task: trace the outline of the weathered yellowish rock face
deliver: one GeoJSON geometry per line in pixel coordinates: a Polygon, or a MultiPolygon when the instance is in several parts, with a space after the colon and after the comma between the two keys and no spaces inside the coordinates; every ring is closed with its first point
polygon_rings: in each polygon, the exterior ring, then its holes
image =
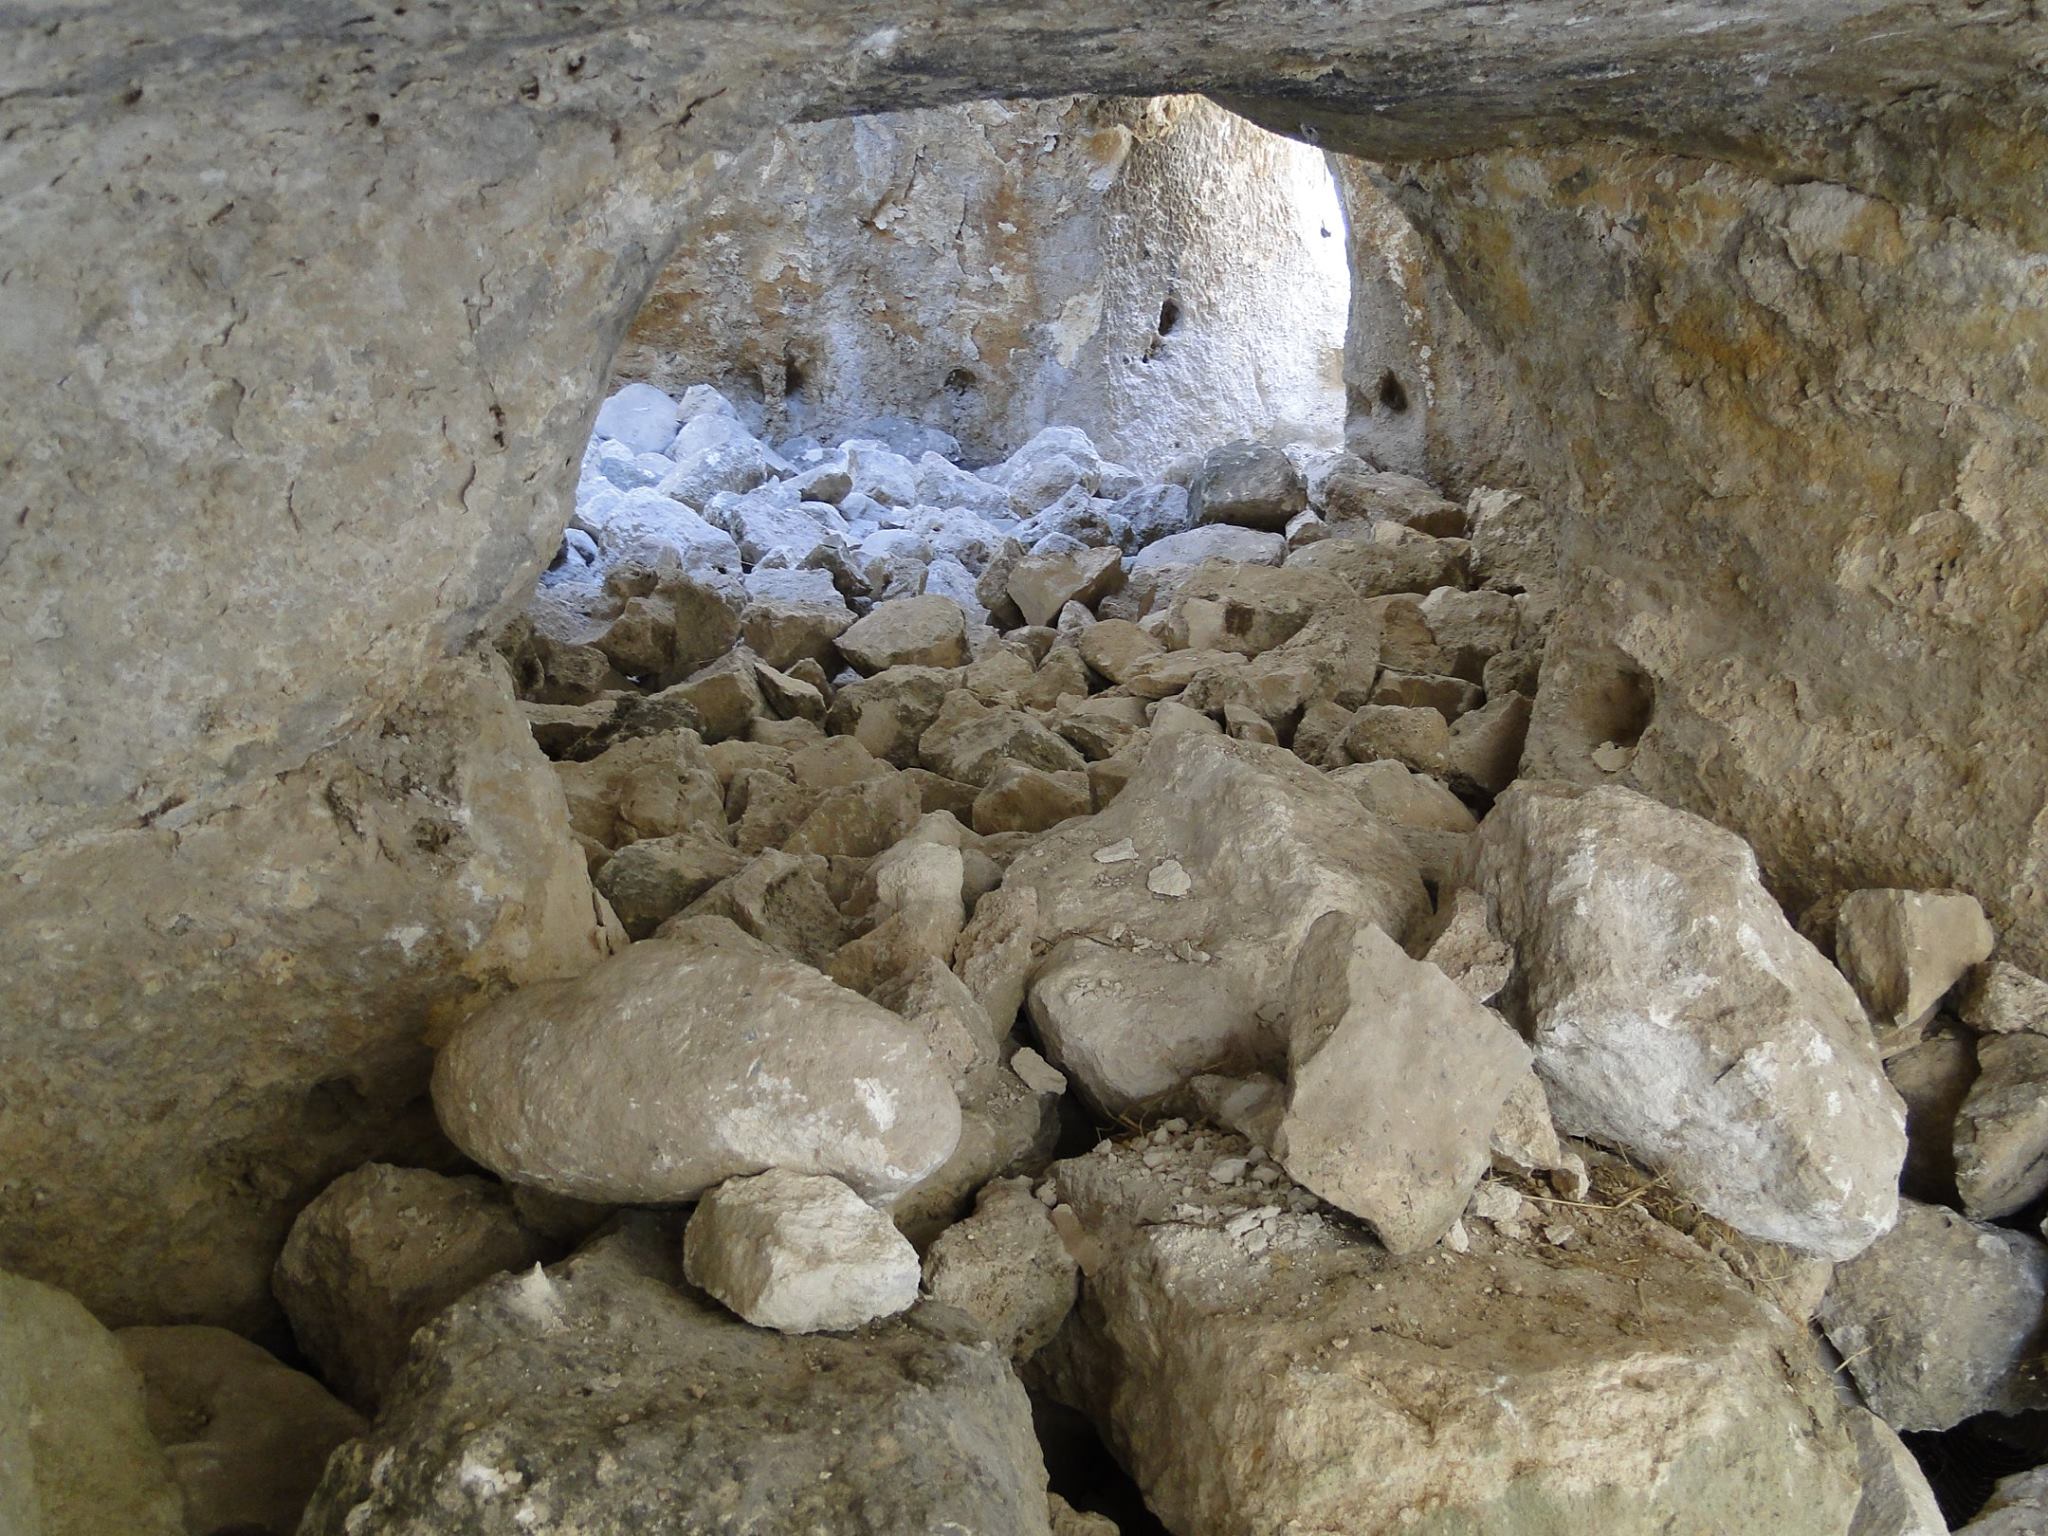
{"type": "Polygon", "coordinates": [[[681,391],[696,382],[716,383],[774,439],[807,432],[835,440],[887,411],[956,435],[970,459],[997,460],[1050,423],[1084,428],[1107,456],[1146,470],[1235,437],[1335,443],[1342,427],[1341,366],[1347,293],[1344,229],[1324,156],[1310,146],[1271,134],[1197,96],[980,103],[782,128],[759,139],[725,171],[629,331],[616,371],[681,391]]]}
{"type": "Polygon", "coordinates": [[[1519,406],[1527,465],[1560,519],[1569,601],[1548,661],[1525,772],[1595,781],[1617,778],[1739,830],[1791,905],[1854,886],[1963,887],[1984,901],[2014,952],[2037,965],[2048,952],[2047,843],[2035,825],[2048,799],[2048,760],[2032,749],[2048,678],[2048,535],[2038,511],[2048,500],[2048,275],[2028,229],[1934,213],[1827,183],[1776,184],[1721,163],[1605,148],[1491,155],[1393,169],[1401,202],[1442,258],[1441,280],[1494,351],[1519,406]]]}
{"type": "Polygon", "coordinates": [[[333,1176],[379,1154],[428,1161],[452,1159],[425,1100],[431,1040],[498,989],[594,965],[607,942],[558,787],[496,669],[463,664],[429,682],[414,705],[206,815],[116,834],[21,866],[0,891],[0,1182],[0,1266],[71,1290],[108,1322],[176,1318],[253,1328],[271,1314],[269,1271],[293,1216],[333,1176]]]}

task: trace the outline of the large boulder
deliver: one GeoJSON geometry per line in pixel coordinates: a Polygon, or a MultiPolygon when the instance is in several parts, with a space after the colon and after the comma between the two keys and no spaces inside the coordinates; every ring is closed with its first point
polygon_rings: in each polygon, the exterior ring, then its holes
{"type": "Polygon", "coordinates": [[[1619,787],[1579,792],[1526,783],[1504,795],[1476,834],[1476,882],[1492,900],[1498,931],[1517,951],[1519,1012],[1560,1129],[1615,1145],[1664,1175],[1675,1189],[1745,1233],[1835,1259],[1852,1258],[1892,1224],[1905,1148],[1903,1104],[1884,1077],[1867,1021],[1846,981],[1794,929],[1763,887],[1752,853],[1738,837],[1619,787]]]}
{"type": "Polygon", "coordinates": [[[852,1337],[788,1335],[752,1327],[680,1283],[677,1234],[644,1219],[554,1269],[500,1280],[471,1295],[422,1332],[417,1355],[370,1434],[336,1454],[301,1526],[303,1536],[498,1536],[692,1536],[705,1531],[891,1533],[962,1531],[984,1536],[1048,1536],[1045,1475],[1026,1397],[1001,1352],[958,1312],[925,1306],[852,1337]]]}
{"type": "Polygon", "coordinates": [[[1189,512],[1197,525],[1228,524],[1268,531],[1281,530],[1308,505],[1307,491],[1301,476],[1285,453],[1276,448],[1246,439],[1220,445],[1206,456],[1189,492],[1189,512]]]}
{"type": "Polygon", "coordinates": [[[289,1368],[261,1347],[225,1329],[189,1326],[123,1328],[115,1337],[143,1379],[149,1428],[164,1448],[183,1500],[187,1531],[202,1536],[228,1531],[250,1536],[292,1536],[332,1450],[365,1431],[367,1422],[308,1374],[289,1368]]]}
{"type": "Polygon", "coordinates": [[[112,1336],[74,1297],[33,1280],[0,1272],[0,1532],[33,1536],[185,1536],[179,1487],[147,1417],[143,1377],[112,1336]]]}
{"type": "Polygon", "coordinates": [[[1081,1301],[1040,1362],[1057,1396],[1088,1413],[1169,1529],[1182,1532],[1437,1532],[1467,1536],[1596,1531],[1608,1536],[1751,1530],[1782,1536],[1843,1536],[1858,1501],[1857,1451],[1800,1327],[1737,1284],[1718,1262],[1638,1209],[1576,1208],[1547,1223],[1470,1222],[1467,1249],[1402,1259],[1360,1235],[1298,1187],[1240,1176],[1248,1151],[1242,1138],[1167,1128],[1057,1164],[1051,1175],[1085,1273],[1081,1301]]]}
{"type": "Polygon", "coordinates": [[[949,1079],[916,1030],[891,1013],[723,923],[696,921],[641,943],[580,979],[525,988],[484,1010],[448,1041],[435,1065],[434,1098],[444,1128],[463,1151],[503,1176],[577,1198],[622,1203],[686,1201],[726,1179],[776,1166],[835,1175],[872,1198],[904,1190],[943,1163],[959,1139],[961,1118],[949,1079]]]}
{"type": "Polygon", "coordinates": [[[1978,1223],[1944,1207],[1903,1200],[1897,1225],[1853,1261],[1837,1266],[1817,1317],[1868,1405],[1897,1430],[1941,1430],[1982,1412],[2017,1413],[2048,1408],[2048,1365],[2040,1332],[2048,1295],[2048,1245],[2038,1237],[1978,1223]]]}
{"type": "Polygon", "coordinates": [[[528,1267],[547,1256],[547,1245],[520,1222],[507,1190],[489,1180],[371,1163],[336,1180],[298,1215],[280,1258],[272,1282],[299,1346],[340,1396],[366,1413],[374,1411],[386,1381],[400,1368],[413,1332],[449,1303],[494,1274],[528,1267]]]}
{"type": "Polygon", "coordinates": [[[1035,892],[1038,936],[1054,949],[1030,981],[1032,1014],[1056,1061],[1098,1105],[1123,1107],[1205,1069],[1201,1055],[1278,1062],[1286,1048],[1276,1029],[1295,955],[1312,925],[1328,911],[1346,911],[1399,936],[1427,909],[1420,875],[1391,833],[1360,815],[1354,798],[1283,749],[1179,732],[1155,738],[1130,782],[1105,811],[1051,831],[1015,859],[1003,889],[1035,892]]]}

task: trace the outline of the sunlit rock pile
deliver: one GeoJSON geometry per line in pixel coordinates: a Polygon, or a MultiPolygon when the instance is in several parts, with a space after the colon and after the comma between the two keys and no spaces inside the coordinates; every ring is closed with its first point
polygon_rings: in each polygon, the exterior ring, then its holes
{"type": "MultiPolygon", "coordinates": [[[[1154,480],[1102,459],[1078,430],[1050,428],[998,465],[967,469],[942,433],[887,419],[845,444],[760,443],[719,395],[627,386],[602,409],[560,557],[501,646],[616,933],[618,953],[582,975],[514,990],[441,1041],[432,1088],[441,1127],[483,1175],[364,1166],[301,1214],[274,1278],[299,1348],[327,1390],[216,1329],[127,1330],[104,1350],[107,1382],[130,1360],[132,1411],[73,1426],[133,1498],[124,1531],[258,1529],[321,1536],[628,1531],[1098,1533],[1115,1527],[1049,1493],[1032,1397],[1085,1414],[1167,1528],[1184,1536],[1320,1531],[1699,1533],[1902,1536],[1948,1529],[1898,1434],[2048,1408],[2039,1335],[2048,1293],[2048,985],[2007,963],[1978,904],[1954,892],[1861,891],[1788,917],[1738,837],[1627,789],[1518,780],[1556,603],[1542,507],[1493,491],[1459,504],[1345,454],[1228,442],[1154,480]],[[247,1377],[269,1411],[179,1412],[247,1377]]],[[[0,1339],[32,1352],[97,1326],[57,1291],[10,1281],[0,1339]]],[[[1969,1531],[2039,1531],[2048,1490],[2037,1473],[2009,1479],[1969,1531]]]]}

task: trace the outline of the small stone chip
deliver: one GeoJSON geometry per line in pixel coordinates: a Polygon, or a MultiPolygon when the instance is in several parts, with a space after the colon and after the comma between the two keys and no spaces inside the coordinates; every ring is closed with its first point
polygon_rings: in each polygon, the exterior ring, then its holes
{"type": "Polygon", "coordinates": [[[1094,862],[1106,865],[1133,861],[1137,856],[1133,840],[1127,837],[1097,850],[1093,855],[1094,862]]]}
{"type": "Polygon", "coordinates": [[[1032,1092],[1044,1095],[1064,1095],[1068,1085],[1067,1077],[1031,1047],[1023,1047],[1016,1051],[1010,1062],[1011,1070],[1032,1092]]]}
{"type": "Polygon", "coordinates": [[[1154,895],[1174,899],[1185,897],[1192,890],[1192,879],[1178,860],[1168,859],[1153,868],[1147,879],[1147,887],[1154,895]]]}

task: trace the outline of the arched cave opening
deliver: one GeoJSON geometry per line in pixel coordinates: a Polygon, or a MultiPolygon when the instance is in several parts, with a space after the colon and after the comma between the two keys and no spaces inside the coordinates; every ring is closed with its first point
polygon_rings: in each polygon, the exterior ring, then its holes
{"type": "Polygon", "coordinates": [[[1027,2],[963,43],[959,24],[733,16],[702,79],[694,15],[607,27],[365,11],[220,57],[229,87],[58,68],[90,19],[37,32],[49,89],[0,102],[27,248],[0,288],[25,330],[41,445],[0,452],[24,488],[0,546],[11,821],[1,907],[0,1520],[33,1532],[927,1531],[1069,1536],[1264,1528],[2007,1533],[2039,1526],[2048,1258],[2048,957],[2028,836],[2048,775],[2025,753],[1991,774],[1972,744],[2039,698],[2035,310],[2042,236],[2023,197],[2030,18],[1744,14],[1678,35],[1653,8],[1617,4],[1596,39],[1534,5],[1453,38],[1423,6],[1361,45],[1282,2],[1231,33],[1109,27],[1048,70],[1071,25],[1027,2]],[[992,87],[1128,89],[1174,79],[1210,97],[982,99],[992,87]],[[113,232],[61,188],[83,154],[127,223],[113,232]],[[40,217],[54,205],[131,262],[119,280],[40,217]],[[178,250],[173,276],[137,281],[130,227],[178,250]],[[153,537],[140,563],[93,521],[116,512],[153,537]]]}

